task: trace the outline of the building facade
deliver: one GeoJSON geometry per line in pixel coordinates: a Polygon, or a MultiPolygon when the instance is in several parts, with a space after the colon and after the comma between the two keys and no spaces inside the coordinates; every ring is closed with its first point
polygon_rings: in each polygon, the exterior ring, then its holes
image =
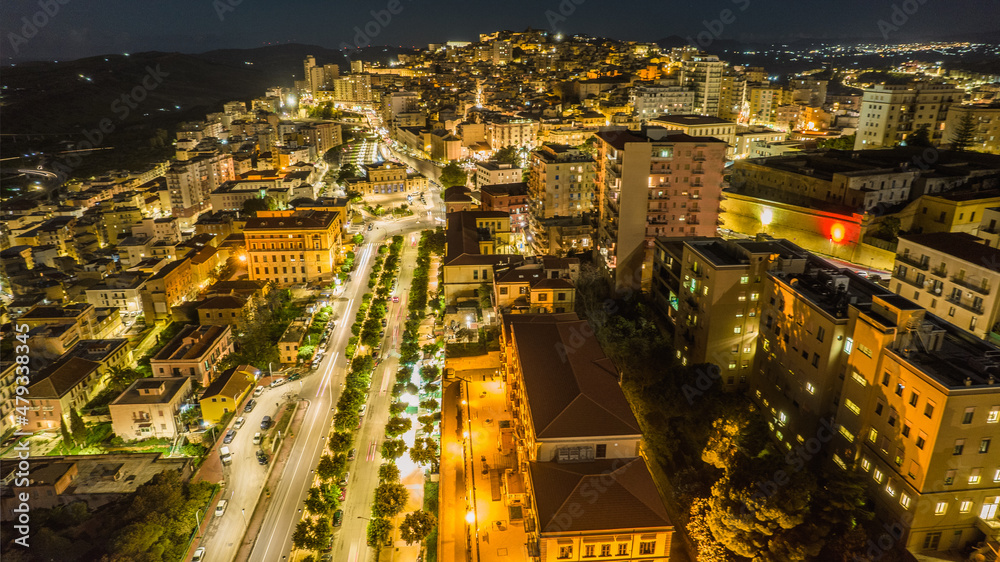
{"type": "Polygon", "coordinates": [[[260,211],[256,217],[248,220],[244,232],[248,257],[248,269],[251,280],[269,281],[281,286],[331,279],[335,265],[341,261],[343,226],[340,213],[327,211],[298,210],[294,211],[260,211]]]}

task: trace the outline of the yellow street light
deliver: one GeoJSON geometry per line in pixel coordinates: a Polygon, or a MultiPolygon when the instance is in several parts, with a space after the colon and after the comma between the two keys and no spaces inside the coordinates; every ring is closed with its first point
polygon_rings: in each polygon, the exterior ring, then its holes
{"type": "Polygon", "coordinates": [[[466,522],[469,524],[473,524],[475,521],[475,512],[471,510],[467,512],[466,518],[466,522]]]}

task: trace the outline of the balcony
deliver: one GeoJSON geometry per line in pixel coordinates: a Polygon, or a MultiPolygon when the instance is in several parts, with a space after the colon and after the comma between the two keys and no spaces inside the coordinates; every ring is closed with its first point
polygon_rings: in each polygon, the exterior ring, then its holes
{"type": "Polygon", "coordinates": [[[972,312],[975,314],[980,315],[984,313],[984,310],[981,304],[978,306],[965,302],[959,298],[948,296],[945,300],[955,305],[972,312]]]}
{"type": "Polygon", "coordinates": [[[938,277],[945,278],[947,277],[947,269],[944,267],[938,267],[931,270],[931,274],[938,277]]]}
{"type": "Polygon", "coordinates": [[[919,289],[923,289],[924,287],[923,283],[919,283],[914,279],[910,279],[909,276],[899,276],[894,278],[899,280],[919,289]]]}
{"type": "Polygon", "coordinates": [[[698,162],[703,162],[707,160],[706,156],[702,155],[695,155],[692,159],[693,161],[698,162]]]}
{"type": "Polygon", "coordinates": [[[908,254],[897,254],[896,260],[911,266],[925,271],[929,271],[929,263],[926,259],[918,260],[913,258],[908,254]]]}
{"type": "Polygon", "coordinates": [[[956,276],[952,276],[951,281],[957,285],[987,296],[990,292],[988,287],[985,287],[981,284],[976,284],[971,281],[964,278],[960,278],[956,276]]]}

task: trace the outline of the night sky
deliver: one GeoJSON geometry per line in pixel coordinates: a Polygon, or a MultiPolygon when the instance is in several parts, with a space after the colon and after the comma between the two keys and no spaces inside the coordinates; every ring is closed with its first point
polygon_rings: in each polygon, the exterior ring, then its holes
{"type": "Polygon", "coordinates": [[[842,0],[833,3],[807,0],[708,0],[704,1],[510,0],[495,2],[448,0],[360,0],[354,1],[284,0],[41,0],[57,5],[60,11],[49,18],[37,0],[6,0],[0,22],[3,40],[0,53],[4,60],[70,59],[101,54],[155,50],[194,53],[221,48],[247,48],[291,42],[337,48],[343,42],[354,43],[354,26],[363,27],[373,20],[370,10],[383,10],[392,2],[399,2],[398,12],[385,26],[373,24],[368,29],[382,27],[372,44],[426,47],[426,43],[450,40],[478,40],[478,33],[503,29],[522,30],[528,27],[630,40],[651,41],[670,36],[692,37],[706,28],[702,22],[717,19],[722,11],[729,8],[735,21],[721,28],[721,38],[768,42],[805,38],[826,40],[880,38],[879,19],[889,21],[895,6],[917,7],[892,40],[954,39],[969,34],[994,31],[1000,26],[1000,4],[995,0],[842,0]],[[24,32],[24,17],[43,23],[31,39],[24,32]],[[222,20],[217,12],[224,7],[222,20]]]}

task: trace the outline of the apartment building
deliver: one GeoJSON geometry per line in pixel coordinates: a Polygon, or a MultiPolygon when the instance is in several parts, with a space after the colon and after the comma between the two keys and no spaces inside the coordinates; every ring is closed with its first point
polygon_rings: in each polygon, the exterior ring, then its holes
{"type": "Polygon", "coordinates": [[[771,125],[778,121],[778,108],[791,103],[791,93],[779,86],[774,86],[767,84],[748,84],[746,87],[747,91],[748,111],[748,120],[750,124],[771,125]]]}
{"type": "Polygon", "coordinates": [[[556,313],[573,312],[575,305],[575,282],[579,276],[580,262],[578,258],[557,258],[553,256],[532,256],[523,261],[495,265],[493,275],[493,298],[494,308],[501,313],[556,313]]]}
{"type": "Polygon", "coordinates": [[[983,210],[982,216],[980,220],[980,224],[975,234],[984,240],[987,245],[994,248],[1000,248],[1000,218],[1000,207],[991,207],[983,210]]]}
{"type": "Polygon", "coordinates": [[[244,319],[252,317],[254,309],[253,301],[246,297],[234,295],[222,295],[207,298],[196,307],[199,325],[230,325],[240,327],[244,319]]]}
{"type": "Polygon", "coordinates": [[[669,560],[673,528],[641,453],[641,431],[618,384],[618,373],[590,331],[589,325],[572,314],[514,315],[503,316],[501,348],[506,397],[513,416],[519,472],[524,475],[527,503],[525,529],[528,534],[528,559],[533,561],[574,560],[614,556],[635,560],[669,560]],[[596,495],[583,516],[570,516],[582,491],[595,483],[603,475],[604,493],[596,495]]]}
{"type": "Polygon", "coordinates": [[[528,183],[531,196],[531,214],[533,222],[538,223],[538,233],[543,235],[545,220],[559,217],[578,217],[594,210],[596,195],[596,163],[592,157],[575,148],[564,145],[546,144],[531,152],[529,158],[529,178],[528,183]]]}
{"type": "Polygon", "coordinates": [[[181,220],[184,226],[194,223],[199,213],[210,209],[210,194],[225,182],[235,179],[232,154],[221,154],[201,155],[187,160],[175,162],[167,172],[166,179],[173,215],[181,220]]]}
{"type": "Polygon", "coordinates": [[[218,375],[218,362],[234,351],[234,342],[231,326],[208,326],[186,325],[150,360],[153,377],[170,377],[187,376],[204,387],[209,385],[218,375]]]}
{"type": "Polygon", "coordinates": [[[483,185],[480,190],[481,198],[481,210],[486,211],[494,211],[507,212],[511,220],[511,234],[520,234],[526,231],[528,226],[528,214],[529,204],[528,185],[524,181],[515,183],[507,183],[483,185]]]}
{"type": "Polygon", "coordinates": [[[690,114],[694,109],[695,91],[678,86],[635,86],[630,95],[630,101],[637,119],[644,121],[655,118],[664,114],[690,114]]]}
{"type": "Polygon", "coordinates": [[[890,288],[895,293],[913,301],[932,313],[979,338],[1000,340],[1000,329],[996,326],[1000,318],[1000,299],[996,298],[1000,275],[996,272],[1000,266],[1000,250],[989,246],[986,240],[967,233],[945,233],[911,234],[900,235],[890,288]]]}
{"type": "Polygon", "coordinates": [[[140,293],[143,305],[143,313],[147,323],[166,321],[172,319],[172,308],[194,297],[198,290],[197,280],[193,280],[191,259],[185,257],[168,263],[147,279],[146,283],[140,293]]]}
{"type": "Polygon", "coordinates": [[[720,368],[721,382],[727,390],[745,387],[756,357],[762,297],[768,272],[803,272],[808,253],[786,240],[729,240],[707,237],[657,237],[655,241],[652,287],[652,297],[657,308],[674,326],[674,348],[683,365],[711,363],[720,368]]]}
{"type": "Polygon", "coordinates": [[[842,467],[855,469],[867,476],[869,495],[874,499],[876,515],[915,556],[962,550],[986,539],[995,545],[1000,536],[1000,450],[992,444],[1000,434],[1000,383],[1000,349],[948,323],[899,295],[874,295],[872,303],[850,305],[850,324],[844,351],[847,359],[836,418],[838,429],[833,460],[842,467]]]}
{"type": "Polygon", "coordinates": [[[75,303],[63,306],[43,305],[36,305],[18,318],[18,324],[26,324],[30,328],[52,325],[72,325],[76,327],[81,339],[93,339],[98,331],[97,324],[97,309],[93,304],[85,303],[75,303]]]}
{"type": "Polygon", "coordinates": [[[495,118],[492,122],[487,123],[486,130],[486,139],[491,149],[496,150],[510,146],[529,149],[535,148],[539,125],[537,121],[531,119],[508,117],[504,116],[495,118]]]}
{"type": "Polygon", "coordinates": [[[973,136],[971,144],[968,148],[972,150],[1000,155],[1000,103],[993,103],[989,104],[976,104],[964,105],[952,104],[948,109],[941,141],[946,145],[950,143],[960,124],[967,115],[971,117],[973,124],[973,136]]]}
{"type": "Polygon", "coordinates": [[[192,379],[188,377],[153,377],[139,379],[133,383],[109,405],[113,431],[119,437],[127,441],[155,438],[174,439],[180,432],[177,416],[183,403],[192,391],[192,379]]]}
{"type": "Polygon", "coordinates": [[[16,400],[15,396],[17,385],[15,385],[19,365],[12,361],[4,361],[0,365],[0,435],[6,435],[15,428],[17,427],[14,407],[16,400]]]}
{"type": "Polygon", "coordinates": [[[745,108],[747,83],[745,75],[741,73],[732,72],[726,69],[720,80],[720,97],[718,117],[735,122],[740,121],[743,116],[745,108]]]}
{"type": "Polygon", "coordinates": [[[949,107],[953,104],[961,103],[965,91],[950,84],[915,83],[907,85],[894,85],[880,84],[865,90],[862,99],[854,150],[896,146],[921,127],[928,127],[933,146],[941,146],[950,142],[943,134],[949,107]]]}
{"type": "Polygon", "coordinates": [[[755,146],[761,145],[765,146],[785,141],[788,137],[788,133],[783,131],[779,131],[763,127],[759,127],[745,128],[737,127],[735,135],[735,144],[733,150],[733,159],[739,159],[756,156],[753,150],[755,146]]]}
{"type": "Polygon", "coordinates": [[[297,364],[299,348],[303,345],[303,340],[308,330],[308,323],[304,320],[295,320],[287,327],[285,331],[279,339],[277,345],[282,363],[292,365],[297,364]]]}
{"type": "Polygon", "coordinates": [[[61,419],[65,416],[68,424],[69,410],[79,410],[105,388],[108,376],[113,368],[133,365],[132,349],[126,339],[90,340],[80,341],[67,352],[32,377],[27,396],[29,403],[26,429],[31,431],[44,430],[59,430],[61,419]]]}
{"type": "Polygon", "coordinates": [[[428,185],[428,179],[420,173],[407,173],[407,165],[394,162],[387,161],[380,163],[367,164],[363,166],[367,178],[348,181],[348,189],[360,192],[365,195],[419,191],[426,189],[428,185]]]}
{"type": "Polygon", "coordinates": [[[484,283],[492,283],[493,265],[521,261],[511,241],[510,213],[499,211],[461,211],[447,214],[446,239],[446,250],[443,262],[444,294],[447,304],[454,304],[460,299],[473,299],[484,283]]]}
{"type": "Polygon", "coordinates": [[[251,280],[271,281],[277,285],[286,287],[295,284],[331,279],[335,265],[341,260],[343,230],[342,215],[337,212],[308,210],[288,211],[259,211],[256,217],[248,220],[244,232],[248,257],[248,269],[251,280]]]}
{"type": "Polygon", "coordinates": [[[476,167],[476,186],[482,187],[488,185],[517,183],[522,181],[523,172],[521,168],[508,163],[504,163],[490,161],[486,162],[477,162],[476,167]]]}
{"type": "Polygon", "coordinates": [[[736,143],[736,122],[716,117],[689,114],[685,115],[663,115],[652,119],[650,123],[670,130],[679,131],[685,134],[696,137],[713,137],[726,142],[728,146],[726,155],[727,159],[732,159],[736,143]]]}
{"type": "Polygon", "coordinates": [[[710,116],[718,116],[721,91],[722,78],[725,68],[725,63],[716,56],[702,53],[693,54],[685,53],[681,62],[680,77],[682,86],[692,89],[695,93],[693,113],[710,116]]]}
{"type": "Polygon", "coordinates": [[[128,318],[142,315],[144,310],[142,302],[142,292],[150,275],[140,272],[122,272],[124,273],[106,277],[99,283],[86,290],[86,298],[88,303],[96,307],[113,307],[118,309],[121,316],[128,318]]]}
{"type": "Polygon", "coordinates": [[[783,272],[769,271],[761,296],[759,343],[754,367],[748,380],[751,399],[761,408],[773,438],[785,448],[790,450],[814,436],[825,427],[828,431],[835,414],[850,347],[850,306],[869,306],[874,296],[892,296],[891,292],[846,269],[839,269],[819,257],[809,255],[803,271],[783,272]]]}
{"type": "Polygon", "coordinates": [[[616,290],[650,290],[652,272],[653,240],[656,236],[714,236],[717,230],[727,143],[712,137],[696,137],[659,128],[648,127],[641,131],[614,130],[598,132],[598,221],[595,257],[612,280],[616,290]]]}
{"type": "Polygon", "coordinates": [[[174,244],[180,243],[182,238],[181,235],[180,223],[176,217],[165,217],[161,218],[144,218],[136,224],[132,225],[131,236],[145,236],[156,241],[162,241],[174,244]]]}

